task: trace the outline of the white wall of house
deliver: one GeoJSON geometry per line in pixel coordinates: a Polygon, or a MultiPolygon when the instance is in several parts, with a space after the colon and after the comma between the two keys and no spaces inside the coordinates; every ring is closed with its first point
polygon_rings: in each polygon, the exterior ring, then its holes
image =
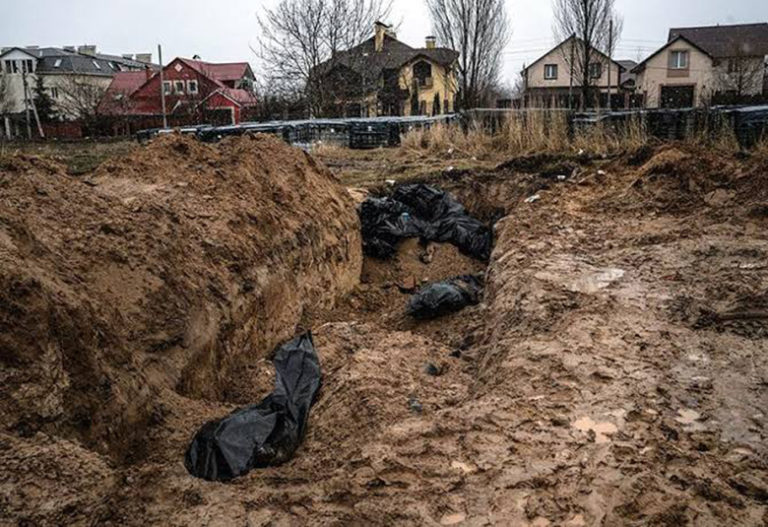
{"type": "Polygon", "coordinates": [[[678,40],[652,57],[646,62],[642,71],[637,76],[637,91],[644,95],[645,105],[649,108],[658,108],[661,104],[661,96],[662,88],[666,86],[694,86],[694,106],[703,106],[708,104],[712,95],[717,88],[716,81],[713,71],[713,59],[684,40],[678,40]],[[688,52],[688,67],[680,69],[670,68],[670,54],[676,52],[688,52]]]}
{"type": "Polygon", "coordinates": [[[60,118],[71,120],[79,118],[83,106],[95,108],[112,81],[111,77],[106,76],[65,74],[45,74],[43,78],[43,85],[52,100],[54,108],[60,118]]]}
{"type": "Polygon", "coordinates": [[[0,59],[0,75],[2,75],[5,88],[3,98],[0,102],[2,113],[19,113],[25,110],[25,95],[24,85],[26,80],[28,97],[33,97],[34,89],[36,80],[34,72],[38,60],[33,56],[20,50],[12,50],[0,59]]]}

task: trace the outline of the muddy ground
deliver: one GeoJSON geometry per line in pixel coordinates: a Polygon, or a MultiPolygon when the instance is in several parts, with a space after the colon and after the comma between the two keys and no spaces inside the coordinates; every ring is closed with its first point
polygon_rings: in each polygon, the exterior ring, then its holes
{"type": "MultiPolygon", "coordinates": [[[[226,369],[181,347],[151,348],[152,362],[166,360],[161,383],[135,356],[153,343],[145,326],[133,327],[133,348],[112,327],[122,319],[105,319],[100,331],[119,340],[122,360],[109,360],[110,350],[86,339],[122,387],[146,382],[151,411],[134,425],[129,443],[91,430],[66,403],[76,395],[94,406],[114,388],[85,391],[71,367],[78,351],[61,354],[60,321],[86,324],[56,306],[70,294],[60,282],[69,270],[56,268],[44,250],[50,238],[12,224],[18,202],[5,199],[0,224],[5,249],[18,251],[3,270],[28,271],[50,296],[3,311],[4,330],[19,340],[4,339],[0,361],[15,368],[5,382],[14,398],[5,397],[0,444],[0,521],[10,524],[213,525],[765,525],[768,521],[768,485],[765,408],[768,401],[768,160],[758,157],[717,155],[682,145],[666,145],[607,159],[549,156],[518,158],[494,168],[422,171],[413,177],[448,188],[478,217],[495,224],[495,248],[489,264],[469,259],[450,246],[405,241],[394,261],[360,260],[338,232],[353,229],[354,199],[389,191],[378,179],[342,198],[339,182],[306,159],[301,171],[337,205],[332,226],[307,215],[292,230],[312,229],[315,250],[290,256],[303,245],[280,244],[279,259],[267,235],[242,246],[240,224],[220,223],[243,264],[267,256],[281,277],[291,268],[301,271],[289,291],[323,299],[280,311],[286,292],[262,296],[261,303],[249,304],[248,292],[192,295],[202,305],[224,309],[245,302],[251,313],[280,312],[281,328],[274,328],[263,314],[246,335],[232,338],[232,329],[210,328],[219,343],[215,357],[229,357],[226,369]],[[184,450],[199,425],[271,390],[270,345],[286,325],[292,332],[312,327],[324,375],[321,394],[311,413],[307,437],[293,460],[279,467],[257,470],[230,483],[212,483],[189,477],[182,463],[184,450]],[[485,272],[486,287],[482,303],[440,320],[416,323],[403,314],[409,290],[417,284],[469,272],[485,272]],[[23,311],[24,331],[38,330],[45,347],[19,359],[18,347],[23,331],[8,332],[23,311]],[[60,414],[31,415],[36,399],[45,400],[46,386],[58,386],[60,414]],[[317,273],[361,277],[321,281],[317,273]],[[20,233],[38,242],[19,249],[20,233]],[[40,364],[57,364],[42,375],[34,368],[40,364]]],[[[139,154],[100,168],[84,185],[106,200],[165,165],[128,170],[145,159],[139,154]]],[[[2,181],[34,181],[20,192],[38,215],[51,194],[42,175],[60,170],[29,158],[3,170],[2,181]]],[[[181,246],[170,263],[201,288],[211,279],[227,280],[231,255],[198,255],[188,265],[181,246]]],[[[322,203],[305,196],[272,195],[243,186],[237,196],[257,192],[277,227],[312,206],[323,219],[322,203]]],[[[242,157],[254,147],[238,142],[194,155],[226,164],[233,151],[242,157]]],[[[207,186],[189,200],[174,194],[190,212],[225,191],[207,186]]],[[[100,306],[120,300],[90,286],[86,273],[82,300],[100,306]]],[[[148,146],[179,165],[178,149],[196,147],[185,142],[148,146]]],[[[98,255],[74,244],[78,265],[99,267],[98,255]]],[[[283,179],[292,155],[273,145],[281,157],[272,170],[283,179]]],[[[160,306],[183,291],[158,283],[165,296],[151,296],[160,306]]],[[[206,227],[191,219],[179,231],[202,237],[206,227]]],[[[196,327],[196,320],[184,306],[174,311],[188,329],[196,327]]],[[[248,205],[227,197],[229,215],[248,205]]],[[[153,302],[136,311],[148,319],[164,310],[146,311],[153,302]]],[[[257,158],[241,175],[261,173],[257,158]]],[[[123,216],[118,228],[138,227],[123,216]]]]}

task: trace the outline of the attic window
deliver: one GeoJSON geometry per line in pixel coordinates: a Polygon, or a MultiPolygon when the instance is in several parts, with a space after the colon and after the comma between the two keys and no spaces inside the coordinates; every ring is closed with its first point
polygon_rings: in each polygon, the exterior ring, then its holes
{"type": "Polygon", "coordinates": [[[56,59],[54,64],[54,68],[59,68],[61,66],[62,60],[62,59],[58,58],[60,59],[56,59]]]}
{"type": "Polygon", "coordinates": [[[669,69],[688,69],[688,51],[671,51],[669,57],[669,69]]]}
{"type": "Polygon", "coordinates": [[[93,60],[92,62],[96,69],[101,70],[101,67],[97,61],[93,60]]]}
{"type": "Polygon", "coordinates": [[[589,74],[590,78],[595,79],[599,79],[602,75],[602,64],[598,62],[594,62],[589,64],[589,74]]]}
{"type": "Polygon", "coordinates": [[[544,80],[556,80],[558,77],[558,64],[546,64],[544,67],[544,80]]]}

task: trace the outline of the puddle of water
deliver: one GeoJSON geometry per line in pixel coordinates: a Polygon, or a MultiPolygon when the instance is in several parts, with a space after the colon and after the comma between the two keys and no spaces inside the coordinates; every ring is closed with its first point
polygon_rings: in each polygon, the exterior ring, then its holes
{"type": "Polygon", "coordinates": [[[611,436],[618,432],[618,429],[616,425],[610,422],[596,422],[589,417],[585,416],[573,422],[573,427],[584,433],[588,433],[591,429],[595,435],[595,442],[598,444],[603,444],[609,442],[611,436]]]}

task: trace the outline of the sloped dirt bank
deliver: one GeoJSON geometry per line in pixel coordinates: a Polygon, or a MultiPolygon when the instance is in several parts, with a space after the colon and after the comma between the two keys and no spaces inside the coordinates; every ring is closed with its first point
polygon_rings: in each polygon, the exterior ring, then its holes
{"type": "MultiPolygon", "coordinates": [[[[162,421],[166,396],[220,400],[236,399],[241,395],[230,393],[228,379],[248,354],[266,356],[276,345],[292,335],[306,308],[328,307],[358,283],[362,261],[358,223],[349,194],[329,172],[300,151],[269,137],[241,138],[213,147],[182,137],[166,137],[126,157],[109,161],[83,182],[65,175],[61,166],[35,157],[8,158],[0,170],[0,378],[3,388],[0,402],[3,430],[3,466],[16,468],[3,476],[4,511],[22,510],[30,499],[15,475],[50,477],[33,469],[38,462],[73,474],[74,485],[91,485],[91,470],[105,477],[105,484],[95,484],[99,492],[106,492],[109,465],[138,462],[153,452],[148,429],[162,421]],[[50,443],[66,445],[66,458],[50,443]]],[[[53,492],[36,521],[66,523],[77,518],[44,516],[70,507],[53,492]]]]}
{"type": "Polygon", "coordinates": [[[677,145],[643,155],[583,165],[562,180],[527,160],[505,165],[494,173],[466,174],[445,183],[474,213],[501,214],[483,302],[437,321],[417,324],[403,315],[410,284],[482,270],[483,266],[448,247],[405,242],[392,262],[364,261],[360,283],[334,305],[310,306],[302,312],[301,326],[312,327],[325,379],[303,444],[289,463],[253,472],[226,485],[190,478],[181,463],[185,447],[200,425],[270,391],[271,373],[266,356],[247,357],[226,377],[225,400],[160,384],[153,398],[153,420],[144,430],[150,449],[137,463],[117,465],[76,440],[52,439],[47,434],[7,431],[0,447],[0,465],[13,468],[0,481],[4,502],[13,504],[11,519],[29,518],[44,523],[94,523],[124,525],[764,525],[768,519],[765,423],[768,319],[760,319],[768,289],[767,243],[768,164],[764,160],[724,158],[677,145]]]}

